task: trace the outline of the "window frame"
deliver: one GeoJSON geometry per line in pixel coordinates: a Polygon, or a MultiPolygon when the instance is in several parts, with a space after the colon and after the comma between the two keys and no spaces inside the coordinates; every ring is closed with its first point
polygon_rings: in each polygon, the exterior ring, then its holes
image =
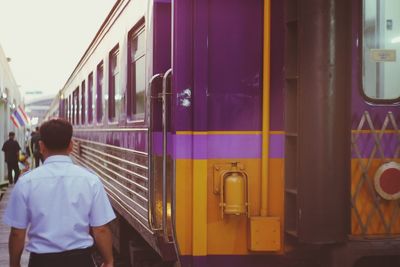
{"type": "Polygon", "coordinates": [[[359,38],[358,39],[358,45],[359,67],[359,73],[358,77],[359,83],[359,92],[363,99],[368,103],[372,104],[391,105],[396,105],[400,103],[400,96],[396,98],[390,99],[383,99],[373,98],[367,95],[365,91],[363,75],[364,65],[364,9],[364,0],[359,0],[358,16],[359,18],[359,32],[361,37],[359,38]]]}
{"type": "MultiPolygon", "coordinates": [[[[117,123],[119,118],[118,117],[119,113],[116,108],[116,98],[115,100],[116,94],[116,85],[114,77],[115,77],[115,74],[120,74],[120,60],[117,59],[120,55],[119,44],[118,44],[113,47],[113,49],[109,52],[108,73],[108,122],[113,123],[117,123]],[[113,68],[113,63],[116,62],[116,64],[115,68],[113,68]],[[116,69],[115,73],[113,69],[116,69]],[[113,110],[113,113],[109,112],[113,110]]],[[[122,77],[119,75],[118,80],[122,77]]],[[[119,89],[120,92],[120,87],[119,89]]],[[[120,86],[120,82],[119,85],[120,86]]]]}
{"type": "MultiPolygon", "coordinates": [[[[147,89],[147,85],[145,81],[144,96],[144,102],[143,113],[135,113],[136,105],[136,89],[134,90],[134,86],[131,77],[132,60],[131,49],[131,40],[138,36],[142,33],[144,33],[145,41],[145,47],[147,46],[146,33],[146,28],[145,19],[143,18],[128,32],[127,43],[127,97],[126,110],[128,123],[144,124],[146,116],[147,89]]],[[[143,54],[135,55],[135,62],[144,57],[146,62],[146,49],[141,53],[143,54]]],[[[146,72],[146,64],[145,66],[145,74],[146,72]]]]}
{"type": "Polygon", "coordinates": [[[69,98],[68,95],[65,99],[65,117],[64,117],[68,122],[69,120],[69,98]]]}
{"type": "Polygon", "coordinates": [[[87,102],[88,110],[87,117],[87,121],[89,125],[92,125],[94,121],[94,111],[95,109],[93,107],[94,103],[94,99],[93,94],[94,96],[94,89],[93,91],[94,85],[94,75],[92,71],[88,76],[88,83],[87,92],[88,96],[87,98],[88,104],[87,102]]]}
{"type": "Polygon", "coordinates": [[[68,120],[72,125],[72,95],[70,94],[68,98],[69,99],[68,110],[68,120]]]}
{"type": "Polygon", "coordinates": [[[81,97],[81,105],[80,103],[81,112],[80,110],[81,114],[80,115],[81,125],[85,125],[86,123],[86,82],[84,79],[81,83],[81,91],[80,89],[81,97]]]}
{"type": "Polygon", "coordinates": [[[97,65],[96,70],[96,123],[99,125],[103,124],[104,116],[103,101],[104,95],[103,97],[104,91],[104,64],[103,60],[97,65]],[[101,80],[99,76],[99,75],[101,72],[101,80]]]}
{"type": "Polygon", "coordinates": [[[77,87],[76,87],[72,94],[73,102],[73,125],[80,125],[80,103],[79,98],[80,100],[80,96],[79,92],[80,92],[79,86],[77,87]]]}

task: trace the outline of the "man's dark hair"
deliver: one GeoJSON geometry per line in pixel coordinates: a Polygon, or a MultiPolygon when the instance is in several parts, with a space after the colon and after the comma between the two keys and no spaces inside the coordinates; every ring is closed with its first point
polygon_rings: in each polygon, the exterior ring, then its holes
{"type": "Polygon", "coordinates": [[[71,140],[72,136],[73,129],[71,124],[67,121],[62,119],[53,119],[43,123],[40,128],[40,139],[49,150],[54,151],[62,151],[68,148],[71,140]]]}
{"type": "Polygon", "coordinates": [[[15,137],[15,132],[9,132],[9,138],[14,137],[15,137]]]}

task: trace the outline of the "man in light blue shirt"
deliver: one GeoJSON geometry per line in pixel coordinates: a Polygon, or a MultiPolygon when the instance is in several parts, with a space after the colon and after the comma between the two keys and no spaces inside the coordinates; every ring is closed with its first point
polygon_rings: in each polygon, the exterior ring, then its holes
{"type": "Polygon", "coordinates": [[[74,164],[68,155],[72,150],[72,126],[68,121],[58,119],[45,122],[40,129],[41,140],[40,148],[45,160],[42,166],[24,175],[15,186],[11,195],[4,217],[4,222],[11,227],[9,246],[11,267],[20,266],[20,258],[23,250],[27,228],[29,241],[25,249],[31,253],[29,267],[65,266],[82,267],[89,267],[94,266],[91,256],[91,248],[95,242],[104,260],[103,267],[113,267],[113,261],[111,234],[107,225],[115,216],[102,184],[96,175],[84,168],[74,164]]]}

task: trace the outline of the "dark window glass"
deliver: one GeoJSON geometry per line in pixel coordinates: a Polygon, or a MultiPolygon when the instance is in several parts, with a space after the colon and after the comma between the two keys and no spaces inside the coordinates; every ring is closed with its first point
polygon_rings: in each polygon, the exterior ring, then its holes
{"type": "Polygon", "coordinates": [[[71,124],[72,122],[72,97],[73,96],[69,95],[69,99],[68,112],[68,120],[71,124]]]}
{"type": "Polygon", "coordinates": [[[81,123],[82,125],[85,124],[86,120],[86,92],[85,81],[82,81],[81,88],[81,123]]]}
{"type": "Polygon", "coordinates": [[[73,124],[78,125],[79,125],[79,92],[79,86],[78,89],[77,87],[73,93],[73,124]]]}
{"type": "Polygon", "coordinates": [[[96,118],[98,123],[102,122],[103,118],[103,92],[104,72],[103,63],[101,62],[97,67],[97,81],[96,100],[96,118]]]}
{"type": "Polygon", "coordinates": [[[60,117],[66,119],[67,119],[67,113],[68,101],[62,93],[61,97],[61,101],[62,105],[60,111],[60,117]]]}
{"type": "Polygon", "coordinates": [[[68,97],[65,99],[65,119],[69,121],[69,102],[70,104],[68,97]]]}
{"type": "Polygon", "coordinates": [[[88,123],[90,123],[90,125],[93,121],[93,112],[94,108],[93,93],[93,73],[90,73],[88,77],[88,113],[88,123]]]}
{"type": "Polygon", "coordinates": [[[72,93],[71,100],[71,111],[70,115],[71,119],[71,124],[73,124],[74,126],[75,122],[75,115],[74,98],[72,93]]]}
{"type": "Polygon", "coordinates": [[[119,49],[117,45],[110,53],[109,58],[109,84],[108,107],[108,116],[110,121],[114,121],[117,115],[116,109],[117,103],[119,107],[119,105],[121,100],[121,96],[119,82],[119,59],[118,61],[119,49]]]}
{"type": "Polygon", "coordinates": [[[129,34],[129,39],[128,48],[129,50],[128,57],[128,113],[131,119],[143,119],[144,115],[145,101],[146,73],[145,56],[145,50],[146,46],[145,37],[145,30],[144,25],[133,31],[129,34]]]}

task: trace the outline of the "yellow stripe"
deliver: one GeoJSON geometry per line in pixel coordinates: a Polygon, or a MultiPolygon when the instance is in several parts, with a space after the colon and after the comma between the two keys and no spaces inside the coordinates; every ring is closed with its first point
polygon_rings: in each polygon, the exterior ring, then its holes
{"type": "Polygon", "coordinates": [[[207,255],[207,160],[194,160],[193,163],[193,256],[202,256],[207,255]]]}
{"type": "MultiPolygon", "coordinates": [[[[177,131],[176,134],[179,135],[247,135],[261,135],[262,133],[262,131],[177,131]]],[[[285,132],[283,131],[271,131],[268,133],[273,134],[285,134],[285,132]]]]}
{"type": "Polygon", "coordinates": [[[279,134],[283,135],[286,133],[283,131],[271,131],[268,133],[273,134],[279,134]]]}
{"type": "MultiPolygon", "coordinates": [[[[361,133],[365,134],[368,133],[381,133],[381,130],[352,130],[351,132],[354,134],[361,133]]],[[[386,130],[384,131],[383,132],[383,133],[388,134],[395,134],[400,133],[400,130],[386,130]]]]}
{"type": "Polygon", "coordinates": [[[231,135],[242,134],[257,135],[261,134],[261,131],[177,131],[176,134],[179,135],[219,135],[223,134],[227,135],[227,134],[231,135]]]}
{"type": "MultiPolygon", "coordinates": [[[[258,135],[262,134],[262,131],[177,131],[176,134],[179,135],[247,135],[245,134],[252,135],[258,135]]],[[[367,133],[381,133],[381,130],[353,130],[351,131],[353,134],[360,133],[364,134],[367,133]]],[[[386,130],[382,133],[389,134],[396,134],[400,133],[400,130],[386,130]]],[[[284,135],[286,131],[269,131],[269,134],[279,134],[284,135]]]]}
{"type": "Polygon", "coordinates": [[[192,174],[193,164],[192,160],[185,159],[183,160],[176,160],[176,227],[177,241],[179,245],[179,251],[181,255],[192,255],[192,243],[193,211],[193,201],[192,203],[193,196],[192,192],[193,186],[193,179],[192,174]]]}
{"type": "MultiPolygon", "coordinates": [[[[239,135],[239,134],[243,135],[247,134],[250,135],[258,135],[262,134],[262,131],[177,131],[176,134],[179,135],[239,135]]],[[[379,133],[382,131],[380,130],[353,130],[351,131],[353,134],[360,133],[379,133]]],[[[400,133],[400,130],[386,130],[382,133],[389,134],[395,134],[400,133]]],[[[283,131],[269,131],[269,134],[279,134],[283,135],[287,132],[283,131]]]]}

